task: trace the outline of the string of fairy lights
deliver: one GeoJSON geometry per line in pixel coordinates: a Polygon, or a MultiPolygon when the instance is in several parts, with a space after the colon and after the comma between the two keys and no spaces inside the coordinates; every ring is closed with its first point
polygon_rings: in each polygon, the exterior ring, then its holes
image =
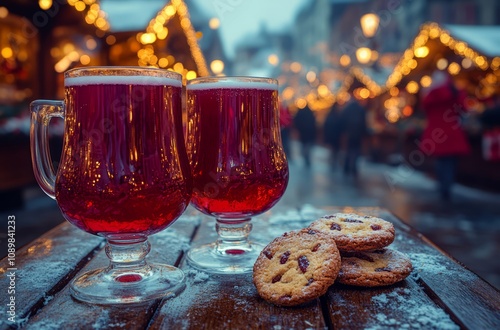
{"type": "Polygon", "coordinates": [[[209,74],[205,59],[201,50],[198,44],[198,37],[192,25],[189,15],[188,8],[182,0],[172,0],[150,21],[145,32],[137,33],[137,40],[144,46],[136,53],[139,59],[137,63],[141,66],[155,66],[163,68],[170,68],[174,71],[180,73],[188,80],[196,78],[198,74],[201,76],[205,76],[209,74]],[[167,36],[169,31],[166,25],[175,15],[179,16],[180,25],[185,35],[194,61],[198,69],[198,73],[194,70],[188,70],[180,61],[176,62],[173,55],[158,58],[155,54],[155,49],[153,45],[156,40],[164,40],[167,36]]]}
{"type": "MultiPolygon", "coordinates": [[[[476,88],[476,97],[485,99],[497,92],[500,81],[500,56],[490,59],[474,50],[465,42],[454,38],[451,34],[436,23],[425,23],[422,27],[410,46],[403,54],[384,84],[380,85],[376,82],[361,68],[355,66],[351,67],[341,86],[336,92],[335,102],[343,103],[347,101],[353,96],[358,99],[372,99],[378,97],[387,98],[383,103],[388,121],[393,123],[402,118],[410,116],[414,111],[401,95],[401,89],[412,95],[418,94],[419,89],[429,87],[432,83],[431,71],[426,74],[413,74],[419,65],[420,61],[431,55],[431,50],[429,46],[429,41],[435,41],[446,47],[461,59],[459,62],[450,61],[444,57],[434,59],[435,69],[448,72],[451,76],[456,76],[463,70],[477,68],[484,72],[478,85],[483,88],[476,88]],[[364,86],[356,88],[351,88],[356,80],[364,86]]],[[[326,108],[332,106],[333,102],[329,104],[323,104],[326,108]]],[[[300,108],[302,104],[296,102],[295,105],[300,108]]],[[[428,68],[429,72],[434,69],[428,68]]],[[[315,110],[314,105],[310,108],[315,110]]]]}
{"type": "MultiPolygon", "coordinates": [[[[429,40],[437,40],[464,59],[460,64],[454,62],[450,63],[444,58],[436,60],[436,65],[438,70],[447,70],[452,75],[458,74],[461,69],[469,69],[473,64],[485,72],[490,67],[495,73],[500,67],[500,57],[494,57],[490,64],[487,58],[468,46],[466,42],[455,39],[448,31],[442,28],[436,23],[428,23],[423,25],[411,45],[403,54],[399,62],[389,76],[384,87],[378,84],[359,67],[351,67],[349,74],[337,92],[336,97],[332,97],[330,91],[322,92],[318,89],[317,97],[310,95],[306,96],[306,102],[317,102],[315,108],[327,107],[337,100],[345,101],[350,97],[349,90],[355,79],[361,82],[365,87],[355,89],[352,93],[356,98],[374,98],[392,89],[391,95],[395,93],[394,88],[417,68],[419,59],[427,57],[431,51],[427,45],[429,40]]],[[[201,50],[198,45],[198,39],[200,35],[195,32],[191,23],[187,6],[182,0],[172,0],[150,21],[145,31],[137,34],[137,39],[143,46],[137,53],[139,66],[154,66],[171,69],[180,73],[187,79],[192,79],[199,75],[204,76],[209,74],[205,59],[201,50]],[[180,24],[186,37],[193,59],[198,67],[198,72],[186,68],[172,56],[159,58],[155,53],[154,43],[158,40],[164,40],[168,34],[167,24],[175,15],[179,15],[180,24]]],[[[86,11],[85,21],[95,26],[102,31],[107,31],[110,27],[105,14],[100,8],[97,0],[67,0],[69,4],[79,11],[86,11]]],[[[430,76],[424,75],[419,82],[411,80],[405,86],[406,91],[411,94],[416,94],[421,87],[428,87],[432,81],[430,76]]],[[[489,86],[497,82],[495,76],[489,75],[486,82],[489,86]]],[[[52,0],[40,0],[40,2],[49,2],[52,0]]]]}
{"type": "MultiPolygon", "coordinates": [[[[98,1],[99,0],[67,0],[68,4],[76,10],[80,12],[85,12],[85,21],[87,24],[95,26],[100,31],[96,34],[101,37],[105,35],[103,34],[110,29],[110,25],[106,17],[106,13],[102,10],[98,1]]],[[[47,8],[48,10],[52,5],[52,0],[39,0],[39,4],[42,9],[47,8]]]]}
{"type": "MultiPolygon", "coordinates": [[[[443,29],[436,23],[423,24],[419,33],[410,47],[404,53],[400,61],[395,67],[393,72],[389,77],[386,83],[388,89],[397,85],[404,77],[409,75],[417,66],[417,58],[426,58],[429,54],[429,49],[426,45],[430,39],[437,40],[450,49],[456,54],[463,58],[461,65],[455,62],[450,63],[444,58],[436,60],[436,65],[438,69],[443,70],[447,69],[451,75],[457,75],[462,68],[469,69],[473,64],[485,72],[489,68],[489,64],[487,58],[475,51],[464,42],[456,39],[451,36],[449,32],[443,29]]],[[[494,58],[495,63],[499,63],[500,58],[494,58]]]]}
{"type": "MultiPolygon", "coordinates": [[[[181,0],[171,0],[165,5],[149,23],[144,32],[137,33],[136,37],[141,46],[137,51],[138,63],[139,66],[153,66],[168,69],[182,74],[185,80],[189,80],[197,77],[198,75],[205,76],[209,74],[205,59],[201,50],[198,44],[198,38],[202,36],[196,33],[191,22],[186,4],[181,0]],[[164,56],[157,56],[155,46],[156,41],[165,40],[170,32],[167,25],[178,14],[180,25],[186,38],[190,51],[192,57],[196,65],[196,70],[186,68],[182,62],[176,60],[173,54],[169,54],[164,56]]],[[[110,25],[106,18],[106,13],[100,7],[98,0],[68,0],[68,4],[72,6],[77,11],[85,13],[85,22],[90,25],[94,26],[98,29],[96,33],[98,37],[103,37],[110,28],[110,25]]],[[[50,8],[52,5],[52,0],[40,0],[40,8],[50,8]]]]}

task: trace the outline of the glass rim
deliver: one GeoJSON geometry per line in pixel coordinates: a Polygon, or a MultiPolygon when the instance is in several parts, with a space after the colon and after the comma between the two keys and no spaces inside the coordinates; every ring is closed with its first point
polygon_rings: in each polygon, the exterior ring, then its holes
{"type": "Polygon", "coordinates": [[[182,75],[173,71],[152,67],[128,66],[87,66],[83,67],[77,67],[64,72],[64,79],[89,76],[135,76],[156,77],[174,79],[182,82],[182,75]]]}
{"type": "Polygon", "coordinates": [[[195,85],[209,83],[233,83],[237,82],[244,83],[263,83],[272,85],[276,85],[276,89],[278,86],[278,80],[274,78],[265,77],[249,76],[208,76],[204,77],[198,77],[187,81],[186,86],[187,88],[191,85],[195,85]]]}

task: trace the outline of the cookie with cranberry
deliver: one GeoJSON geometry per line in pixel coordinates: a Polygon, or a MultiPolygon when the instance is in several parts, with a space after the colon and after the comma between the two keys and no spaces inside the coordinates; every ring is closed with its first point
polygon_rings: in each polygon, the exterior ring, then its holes
{"type": "Polygon", "coordinates": [[[405,254],[388,248],[369,252],[341,252],[342,263],[340,272],[337,281],[343,284],[357,286],[368,287],[387,286],[403,280],[412,272],[412,264],[410,259],[405,254]]]}
{"type": "Polygon", "coordinates": [[[276,305],[285,306],[293,306],[308,302],[323,295],[334,282],[337,277],[340,267],[340,254],[332,237],[324,233],[310,229],[304,229],[286,233],[275,239],[262,250],[253,267],[253,282],[260,296],[264,299],[276,305]]]}
{"type": "Polygon", "coordinates": [[[367,251],[379,249],[387,246],[394,241],[395,233],[393,224],[383,219],[371,216],[366,216],[350,213],[338,213],[325,216],[313,222],[309,227],[310,228],[321,231],[330,235],[335,239],[337,246],[340,251],[367,251]]]}

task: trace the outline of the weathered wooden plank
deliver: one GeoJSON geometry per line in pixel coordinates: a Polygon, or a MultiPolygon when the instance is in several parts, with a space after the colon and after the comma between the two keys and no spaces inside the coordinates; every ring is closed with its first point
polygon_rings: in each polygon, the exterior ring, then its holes
{"type": "Polygon", "coordinates": [[[410,257],[414,266],[414,272],[419,282],[434,299],[439,304],[449,311],[464,327],[472,329],[500,329],[500,292],[471,271],[446,254],[411,227],[403,224],[387,211],[383,216],[398,225],[397,229],[401,234],[395,243],[400,251],[407,253],[410,257]]]}
{"type": "Polygon", "coordinates": [[[7,315],[7,304],[11,298],[15,297],[15,323],[9,322],[8,317],[1,317],[0,326],[17,326],[23,322],[27,316],[34,314],[54,294],[67,284],[76,272],[80,270],[92,256],[95,250],[99,248],[102,239],[86,233],[68,223],[63,223],[16,252],[14,265],[9,264],[8,258],[4,258],[0,263],[1,267],[0,287],[6,290],[0,296],[0,315],[7,315]],[[7,294],[11,278],[13,279],[15,294],[7,294]]]}
{"type": "MultiPolygon", "coordinates": [[[[326,317],[329,322],[330,327],[342,329],[347,328],[385,328],[392,327],[396,328],[415,327],[442,329],[440,328],[459,329],[446,312],[434,303],[412,277],[404,281],[392,286],[377,288],[360,288],[334,284],[323,299],[330,314],[326,317]]],[[[309,210],[309,220],[313,220],[319,216],[339,212],[352,212],[382,217],[394,223],[397,235],[396,241],[391,247],[397,250],[401,250],[399,243],[408,236],[408,227],[395,218],[391,217],[384,211],[378,208],[356,208],[344,207],[319,210],[309,210]]]]}
{"type": "MultiPolygon", "coordinates": [[[[459,329],[462,323],[454,321],[454,315],[449,315],[447,310],[440,307],[417,282],[418,274],[415,270],[406,280],[391,286],[375,288],[361,288],[336,284],[330,288],[327,294],[327,303],[333,328],[348,328],[354,326],[364,328],[410,328],[441,329],[459,329]]],[[[389,247],[402,252],[406,252],[409,236],[398,228],[400,224],[395,221],[396,233],[396,241],[389,247]]]]}
{"type": "MultiPolygon", "coordinates": [[[[70,296],[69,286],[65,286],[63,290],[56,294],[34,317],[30,318],[26,325],[26,329],[37,329],[44,326],[49,326],[62,329],[116,329],[120,328],[133,329],[145,328],[157,308],[159,301],[153,301],[141,304],[114,306],[93,305],[77,301],[70,296]]],[[[199,223],[199,217],[182,216],[168,229],[150,237],[152,249],[147,259],[153,262],[164,263],[172,265],[179,261],[184,251],[187,247],[195,229],[199,223]]],[[[79,273],[98,268],[107,266],[109,260],[102,249],[79,273]]]]}
{"type": "Polygon", "coordinates": [[[408,279],[392,286],[376,288],[357,288],[336,284],[329,289],[327,297],[332,325],[334,329],[358,328],[381,329],[393,328],[398,329],[410,328],[433,329],[460,329],[459,325],[455,324],[448,314],[431,300],[414,280],[408,279]]]}
{"type": "Polygon", "coordinates": [[[390,247],[407,254],[411,259],[415,269],[412,274],[404,283],[382,289],[390,291],[385,292],[380,289],[359,289],[342,286],[334,285],[328,294],[333,327],[347,327],[352,321],[354,316],[343,318],[338,315],[349,315],[349,308],[334,304],[339,299],[349,301],[352,309],[352,305],[363,304],[377,308],[367,307],[368,314],[360,313],[360,318],[355,324],[395,326],[402,327],[411,323],[428,328],[441,328],[449,326],[453,329],[453,322],[458,326],[472,329],[487,328],[500,328],[500,295],[497,290],[482,280],[475,274],[465,268],[426,239],[418,232],[385,210],[374,208],[357,208],[356,212],[378,216],[394,223],[396,230],[396,240],[390,247]],[[398,313],[394,314],[390,309],[381,308],[385,299],[390,306],[399,306],[398,313]],[[402,290],[401,285],[405,286],[402,290]]]}
{"type": "MultiPolygon", "coordinates": [[[[252,274],[236,275],[215,275],[196,270],[184,262],[182,268],[188,276],[188,282],[185,290],[176,298],[165,301],[151,322],[150,329],[180,328],[185,329],[271,329],[275,328],[288,329],[324,329],[326,326],[323,318],[319,299],[303,306],[292,308],[285,308],[274,306],[260,298],[252,282],[252,274]]],[[[277,207],[252,220],[253,224],[251,239],[267,244],[275,237],[280,235],[289,230],[303,228],[304,222],[297,210],[277,207]]],[[[214,219],[205,216],[201,225],[193,241],[193,245],[215,241],[214,219]]]]}
{"type": "MultiPolygon", "coordinates": [[[[386,210],[378,208],[366,208],[337,207],[309,211],[311,220],[326,213],[345,212],[354,212],[378,216],[394,223],[397,235],[395,241],[391,247],[408,254],[412,260],[415,269],[411,277],[401,284],[408,286],[411,290],[407,288],[399,289],[397,285],[383,289],[403,293],[399,295],[385,292],[382,297],[407,308],[396,315],[388,309],[374,310],[368,308],[369,314],[359,311],[360,318],[354,324],[383,324],[390,327],[389,322],[393,322],[397,326],[403,326],[410,321],[416,324],[420,321],[422,326],[439,328],[448,324],[452,327],[454,322],[461,326],[468,328],[500,328],[500,294],[497,290],[482,280],[475,274],[465,268],[430,242],[419,233],[386,210]],[[425,315],[426,310],[429,314],[425,315]]],[[[352,305],[375,305],[370,299],[374,298],[376,302],[380,302],[381,298],[372,297],[374,292],[380,296],[379,289],[357,289],[344,286],[334,285],[328,294],[328,300],[333,327],[349,327],[356,318],[357,306],[352,313],[352,305]],[[335,307],[335,299],[345,299],[350,302],[350,308],[335,307]],[[351,315],[346,318],[338,318],[339,315],[351,315]]]]}
{"type": "MultiPolygon", "coordinates": [[[[67,284],[78,270],[85,271],[106,265],[108,261],[103,252],[98,252],[84,268],[89,253],[99,249],[100,239],[85,233],[65,223],[57,231],[49,233],[17,253],[18,269],[25,272],[16,282],[24,304],[24,313],[39,311],[28,319],[26,327],[30,329],[49,328],[108,329],[149,327],[153,329],[173,328],[192,329],[230,329],[309,328],[313,329],[334,328],[403,328],[407,326],[419,326],[423,328],[500,328],[500,295],[498,291],[437,249],[417,232],[386,211],[378,208],[348,208],[317,209],[310,206],[297,209],[279,203],[275,208],[253,220],[254,229],[251,238],[265,244],[286,231],[303,228],[321,215],[336,212],[357,212],[379,216],[395,223],[397,235],[392,247],[410,255],[415,269],[408,279],[393,286],[369,289],[357,288],[335,284],[324,297],[306,305],[293,308],[278,307],[261,300],[253,286],[251,274],[233,276],[211,275],[195,270],[184,262],[180,264],[187,274],[187,287],[175,298],[138,305],[122,306],[102,306],[80,303],[70,297],[67,284]],[[73,261],[75,255],[80,256],[80,261],[73,261]],[[63,265],[72,265],[71,270],[63,265]]],[[[195,231],[194,244],[215,241],[214,219],[205,216],[200,226],[199,212],[190,210],[170,228],[151,238],[153,249],[148,258],[153,261],[171,264],[179,263],[195,231]]],[[[3,294],[0,298],[2,307],[6,306],[3,294]]],[[[2,260],[2,272],[6,267],[6,260],[2,260]]],[[[0,281],[3,288],[6,280],[5,275],[0,281]]]]}
{"type": "Polygon", "coordinates": [[[319,299],[306,305],[293,308],[278,307],[268,303],[259,297],[252,282],[252,274],[247,274],[234,276],[209,274],[195,270],[185,264],[183,268],[188,276],[188,282],[185,290],[176,298],[165,301],[150,325],[150,329],[271,329],[322,329],[326,328],[322,314],[319,299]]]}

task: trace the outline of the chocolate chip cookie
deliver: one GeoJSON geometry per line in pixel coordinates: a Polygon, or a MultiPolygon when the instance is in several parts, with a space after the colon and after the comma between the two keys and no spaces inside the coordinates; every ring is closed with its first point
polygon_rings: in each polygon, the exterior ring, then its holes
{"type": "Polygon", "coordinates": [[[336,279],[340,268],[340,255],[333,238],[327,234],[307,228],[299,231],[288,232],[275,239],[264,248],[255,262],[253,270],[253,282],[260,296],[264,299],[276,305],[285,306],[293,306],[308,302],[323,295],[336,279]]]}
{"type": "Polygon", "coordinates": [[[350,213],[338,213],[325,216],[313,222],[309,227],[310,228],[321,231],[330,235],[335,239],[337,246],[340,251],[368,251],[382,248],[390,244],[394,241],[395,233],[394,226],[388,221],[372,216],[366,216],[350,213]]]}
{"type": "Polygon", "coordinates": [[[411,260],[404,254],[395,250],[386,248],[369,252],[341,252],[342,262],[337,282],[344,284],[356,286],[371,287],[391,285],[404,279],[411,273],[412,269],[411,260]]]}

